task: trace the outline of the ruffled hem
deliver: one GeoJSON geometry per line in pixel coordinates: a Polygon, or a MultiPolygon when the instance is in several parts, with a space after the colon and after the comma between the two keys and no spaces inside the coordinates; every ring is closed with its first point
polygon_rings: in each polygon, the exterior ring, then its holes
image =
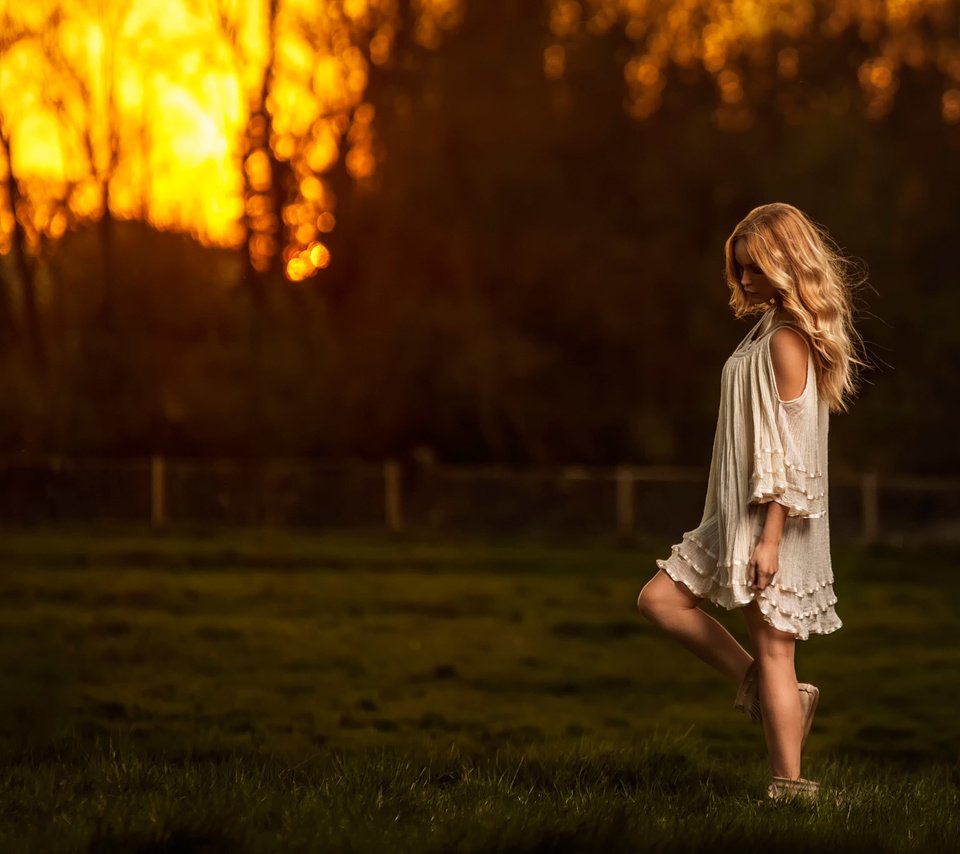
{"type": "Polygon", "coordinates": [[[774,500],[788,508],[788,516],[796,517],[817,518],[826,515],[824,479],[821,471],[808,471],[804,466],[786,459],[783,450],[779,448],[763,448],[755,453],[751,487],[750,503],[764,504],[774,500]]]}
{"type": "Polygon", "coordinates": [[[673,546],[670,558],[656,560],[657,566],[662,569],[675,581],[684,584],[697,598],[704,598],[727,610],[742,607],[755,599],[766,621],[776,629],[796,635],[799,640],[807,640],[810,634],[829,634],[843,625],[834,608],[838,600],[832,588],[832,578],[823,581],[811,588],[804,590],[777,586],[776,575],[771,584],[758,593],[748,584],[735,579],[732,564],[720,565],[710,558],[710,552],[693,537],[686,536],[683,543],[673,546]]]}
{"type": "Polygon", "coordinates": [[[837,601],[836,597],[832,596],[832,601],[820,608],[802,614],[802,623],[798,618],[785,615],[776,604],[771,602],[765,594],[772,589],[772,585],[762,591],[757,601],[761,612],[768,623],[778,630],[797,635],[798,640],[807,640],[810,634],[829,634],[844,626],[836,612],[834,606],[837,601]]]}
{"type": "MultiPolygon", "coordinates": [[[[809,596],[826,587],[832,585],[834,579],[832,577],[812,586],[808,588],[789,587],[782,584],[777,584],[777,589],[781,591],[796,594],[798,598],[802,599],[809,596]]],[[[706,555],[711,559],[711,566],[718,561],[718,557],[717,553],[708,547],[704,542],[690,533],[686,533],[685,539],[693,543],[706,555]]],[[[737,561],[733,561],[732,564],[725,564],[724,567],[731,567],[737,565],[742,565],[746,562],[737,561]]],[[[685,555],[680,556],[689,561],[685,555]]]]}

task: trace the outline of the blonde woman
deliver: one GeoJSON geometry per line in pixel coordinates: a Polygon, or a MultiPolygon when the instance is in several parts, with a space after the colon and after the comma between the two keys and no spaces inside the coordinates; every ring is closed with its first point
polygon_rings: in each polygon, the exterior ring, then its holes
{"type": "Polygon", "coordinates": [[[704,510],[699,526],[685,534],[637,597],[639,611],[738,686],[734,705],[763,727],[772,775],[768,797],[816,800],[820,783],[801,777],[801,756],[818,703],[819,691],[814,685],[797,682],[794,664],[795,641],[839,630],[830,553],[827,464],[829,413],[847,410],[847,400],[855,391],[855,365],[866,365],[854,353],[851,291],[857,283],[850,274],[852,268],[823,230],[792,205],[777,203],[755,208],[739,223],[725,244],[726,280],[731,292],[730,304],[736,317],[761,313],[759,320],[726,361],[721,374],[721,398],[704,510]],[[726,609],[741,608],[755,657],[750,655],[720,623],[699,608],[704,598],[726,609]]]}

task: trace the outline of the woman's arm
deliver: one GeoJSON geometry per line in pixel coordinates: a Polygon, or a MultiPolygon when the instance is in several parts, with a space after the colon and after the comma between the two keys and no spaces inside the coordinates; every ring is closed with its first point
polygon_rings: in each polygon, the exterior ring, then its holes
{"type": "MultiPolygon", "coordinates": [[[[770,350],[778,394],[781,401],[794,400],[802,395],[807,381],[808,350],[806,342],[801,334],[788,327],[781,327],[771,335],[770,350]]],[[[779,546],[788,509],[775,500],[767,502],[767,510],[761,537],[751,557],[751,581],[757,589],[764,589],[778,570],[779,546]]]]}
{"type": "Polygon", "coordinates": [[[781,540],[784,523],[787,513],[787,508],[783,505],[775,501],[771,501],[767,503],[767,511],[763,529],[761,535],[760,542],[778,546],[781,540]]]}
{"type": "Polygon", "coordinates": [[[788,401],[800,397],[804,392],[807,379],[808,353],[807,344],[802,334],[792,328],[784,326],[774,331],[770,340],[770,353],[778,394],[781,401],[788,401]]]}
{"type": "Polygon", "coordinates": [[[775,501],[769,501],[767,505],[766,517],[760,539],[753,550],[748,566],[749,580],[755,589],[762,590],[769,584],[779,569],[779,547],[784,523],[787,513],[787,508],[775,501]]]}

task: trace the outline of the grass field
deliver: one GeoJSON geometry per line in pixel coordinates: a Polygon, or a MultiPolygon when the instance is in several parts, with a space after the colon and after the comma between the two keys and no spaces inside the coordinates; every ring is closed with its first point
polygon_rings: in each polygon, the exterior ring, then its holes
{"type": "MultiPolygon", "coordinates": [[[[835,587],[843,629],[798,644],[797,676],[821,687],[821,702],[804,757],[803,775],[821,780],[823,799],[816,807],[765,804],[762,800],[769,774],[761,731],[732,707],[734,687],[636,614],[635,598],[669,541],[618,548],[606,543],[434,541],[355,535],[308,536],[257,531],[206,536],[61,532],[5,533],[0,540],[0,690],[3,696],[0,753],[0,850],[339,851],[772,850],[959,850],[960,840],[960,652],[956,595],[960,590],[956,553],[835,549],[835,587]]],[[[746,644],[742,616],[705,606],[746,644]]]]}

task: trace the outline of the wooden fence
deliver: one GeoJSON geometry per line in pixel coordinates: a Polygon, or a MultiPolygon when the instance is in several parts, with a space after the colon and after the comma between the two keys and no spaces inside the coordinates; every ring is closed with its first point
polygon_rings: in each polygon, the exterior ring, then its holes
{"type": "MultiPolygon", "coordinates": [[[[420,530],[550,531],[606,533],[628,542],[639,534],[661,536],[678,542],[680,533],[695,526],[701,517],[707,473],[703,468],[624,466],[601,468],[575,466],[525,470],[414,464],[391,459],[375,464],[360,462],[327,463],[297,459],[237,460],[186,459],[155,456],[147,459],[52,457],[27,462],[21,459],[0,461],[0,513],[8,524],[116,521],[147,523],[156,529],[182,524],[245,525],[318,528],[381,528],[395,534],[420,530]]],[[[876,472],[830,473],[830,521],[833,538],[863,543],[960,542],[960,478],[924,478],[882,475],[876,472]]]]}

